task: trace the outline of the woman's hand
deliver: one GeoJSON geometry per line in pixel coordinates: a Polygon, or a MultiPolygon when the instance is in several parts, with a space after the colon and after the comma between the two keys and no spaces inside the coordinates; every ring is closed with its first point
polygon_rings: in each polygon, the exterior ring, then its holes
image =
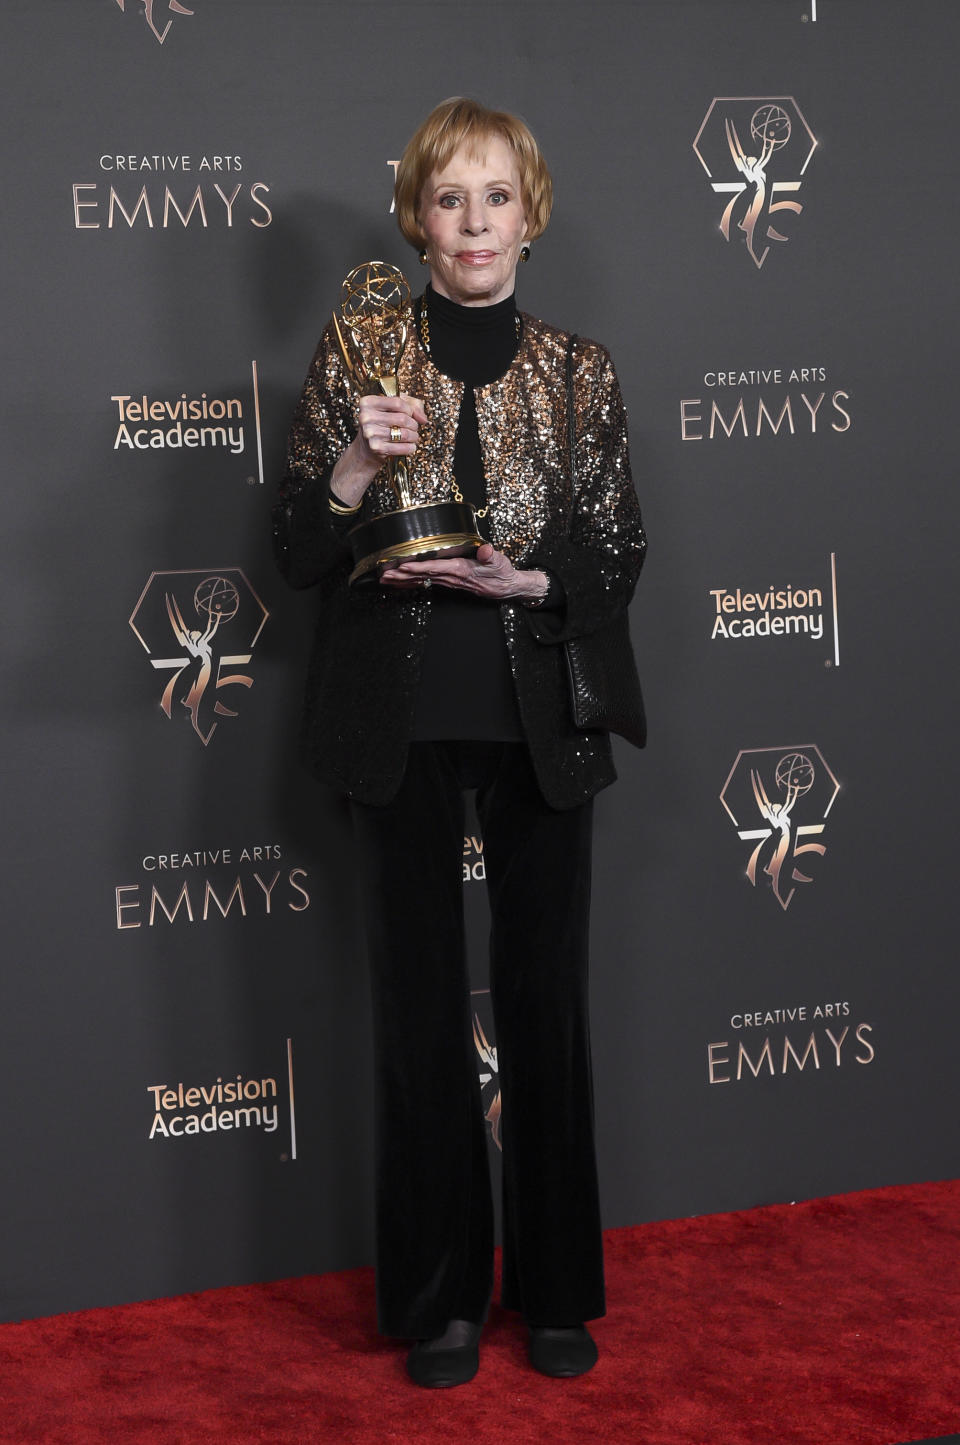
{"type": "Polygon", "coordinates": [[[357,435],[341,455],[333,469],[330,485],[336,497],[348,507],[356,506],[387,458],[413,456],[417,450],[420,426],[427,424],[428,418],[423,401],[409,396],[389,397],[377,394],[361,397],[359,404],[359,427],[357,435]]]}
{"type": "Polygon", "coordinates": [[[515,598],[531,599],[545,596],[549,583],[546,572],[515,568],[506,554],[496,551],[491,543],[484,543],[477,551],[475,558],[455,557],[426,561],[401,563],[382,573],[380,581],[385,585],[410,589],[436,585],[496,600],[515,598]]]}

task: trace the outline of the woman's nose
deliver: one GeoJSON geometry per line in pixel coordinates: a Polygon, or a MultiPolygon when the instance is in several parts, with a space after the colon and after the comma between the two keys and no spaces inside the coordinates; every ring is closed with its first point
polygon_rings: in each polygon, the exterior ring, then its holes
{"type": "Polygon", "coordinates": [[[486,223],[482,203],[478,200],[468,201],[464,209],[463,217],[464,227],[470,234],[476,234],[485,229],[486,223]]]}

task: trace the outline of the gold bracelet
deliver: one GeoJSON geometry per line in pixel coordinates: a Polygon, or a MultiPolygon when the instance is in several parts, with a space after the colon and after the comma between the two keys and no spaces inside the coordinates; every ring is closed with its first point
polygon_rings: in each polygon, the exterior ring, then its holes
{"type": "Polygon", "coordinates": [[[330,508],[336,515],[343,516],[349,516],[354,515],[362,508],[362,499],[354,506],[348,506],[335,498],[331,490],[328,496],[328,500],[330,508]]]}

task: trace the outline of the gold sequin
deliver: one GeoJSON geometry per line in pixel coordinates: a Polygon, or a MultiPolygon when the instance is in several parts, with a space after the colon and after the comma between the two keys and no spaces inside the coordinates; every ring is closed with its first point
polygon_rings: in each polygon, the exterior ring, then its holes
{"type": "MultiPolygon", "coordinates": [[[[577,341],[575,385],[576,481],[572,488],[567,457],[565,362],[568,335],[524,313],[518,355],[501,378],[475,390],[478,428],[486,483],[491,541],[520,567],[533,549],[541,550],[550,533],[564,535],[570,522],[569,539],[599,548],[613,559],[625,547],[642,555],[645,540],[636,526],[636,500],[630,476],[625,413],[609,354],[600,344],[582,339],[577,341]]],[[[356,398],[346,378],[331,326],[327,328],[319,345],[289,440],[288,475],[295,478],[317,478],[327,473],[356,432],[356,398]]],[[[412,470],[413,502],[422,503],[450,498],[454,447],[464,385],[438,371],[413,328],[399,371],[400,391],[424,401],[431,424],[422,428],[412,470]]],[[[383,468],[364,498],[364,514],[374,515],[397,506],[383,468]]]]}

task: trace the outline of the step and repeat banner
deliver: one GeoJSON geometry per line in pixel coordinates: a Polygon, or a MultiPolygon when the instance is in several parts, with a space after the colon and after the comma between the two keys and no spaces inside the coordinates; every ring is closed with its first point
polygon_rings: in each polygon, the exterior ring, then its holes
{"type": "MultiPolygon", "coordinates": [[[[611,1226],[956,1174],[953,1062],[959,991],[953,954],[956,532],[955,268],[958,12],[950,0],[596,0],[492,6],[245,0],[15,0],[6,7],[5,328],[4,726],[3,1311],[5,1319],[367,1263],[372,1257],[371,1085],[367,987],[346,806],[303,773],[297,759],[300,694],[317,598],[287,591],[272,565],[268,520],[289,420],[316,342],[349,268],[379,256],[423,278],[391,215],[394,168],[409,133],[442,97],[463,93],[524,115],[541,142],[557,183],[554,220],[519,277],[522,308],[610,346],[622,381],[651,552],[631,615],[652,726],[645,754],[617,745],[620,782],[598,800],[593,965],[594,1038],[604,1223],[611,1226]]],[[[500,1123],[496,1039],[486,988],[483,838],[474,822],[462,844],[479,1071],[496,1173],[500,1123]]]]}

